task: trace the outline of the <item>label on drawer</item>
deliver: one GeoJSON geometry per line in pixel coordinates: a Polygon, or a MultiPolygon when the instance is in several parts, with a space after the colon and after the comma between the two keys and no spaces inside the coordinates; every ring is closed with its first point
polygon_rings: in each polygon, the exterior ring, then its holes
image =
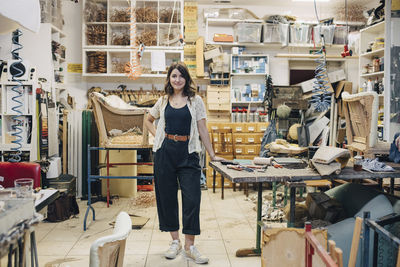
{"type": "Polygon", "coordinates": [[[255,127],[253,126],[249,126],[248,129],[249,132],[254,132],[255,131],[255,127]]]}
{"type": "Polygon", "coordinates": [[[238,127],[240,126],[236,127],[235,126],[235,130],[239,132],[243,131],[242,130],[242,127],[238,127]]]}
{"type": "Polygon", "coordinates": [[[241,154],[243,152],[241,148],[237,148],[236,150],[236,154],[237,153],[241,154]]]}
{"type": "Polygon", "coordinates": [[[248,142],[250,143],[254,143],[254,138],[248,138],[248,142]]]}
{"type": "Polygon", "coordinates": [[[216,130],[218,129],[218,126],[211,126],[211,129],[216,130]]]}
{"type": "Polygon", "coordinates": [[[248,149],[248,153],[255,153],[255,149],[248,149]]]}
{"type": "Polygon", "coordinates": [[[235,138],[235,141],[239,143],[243,142],[242,141],[242,138],[235,138]]]}

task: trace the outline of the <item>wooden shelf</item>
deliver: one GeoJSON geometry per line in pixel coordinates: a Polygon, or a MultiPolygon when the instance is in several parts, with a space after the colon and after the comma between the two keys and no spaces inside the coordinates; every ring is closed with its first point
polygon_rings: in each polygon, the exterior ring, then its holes
{"type": "MultiPolygon", "coordinates": [[[[287,58],[290,60],[295,60],[299,61],[304,60],[314,60],[320,57],[320,55],[300,54],[276,54],[275,57],[282,58],[287,58]]],[[[358,59],[358,56],[344,57],[346,58],[340,57],[342,56],[327,55],[326,58],[327,61],[345,61],[348,59],[358,59]]]]}

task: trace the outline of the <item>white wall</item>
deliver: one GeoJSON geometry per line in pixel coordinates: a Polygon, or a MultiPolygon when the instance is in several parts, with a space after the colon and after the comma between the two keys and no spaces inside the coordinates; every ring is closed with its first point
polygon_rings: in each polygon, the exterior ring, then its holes
{"type": "MultiPolygon", "coordinates": [[[[110,79],[100,78],[87,78],[76,75],[67,74],[68,93],[74,97],[78,108],[84,108],[87,102],[86,93],[89,88],[93,86],[99,86],[105,89],[115,89],[120,84],[126,84],[129,89],[150,89],[152,82],[157,89],[163,89],[164,79],[142,80],[140,82],[134,81],[123,77],[110,79]]],[[[67,59],[67,63],[82,63],[82,51],[81,47],[82,43],[82,0],[78,3],[68,0],[63,0],[63,12],[65,24],[63,30],[66,34],[67,59]]],[[[286,0],[279,1],[279,6],[277,1],[252,1],[252,5],[235,5],[235,7],[242,7],[248,9],[260,17],[273,14],[285,14],[297,16],[299,20],[315,20],[314,8],[312,3],[298,2],[293,2],[286,0]],[[264,2],[269,4],[254,4],[264,2]]],[[[296,53],[305,53],[305,49],[296,49],[284,50],[277,48],[267,51],[271,56],[271,73],[274,83],[284,85],[289,83],[288,68],[290,62],[286,59],[281,59],[273,57],[276,53],[285,53],[289,52],[296,53]]],[[[336,11],[333,7],[342,0],[329,4],[322,3],[318,4],[318,12],[320,18],[325,18],[334,15],[336,11]]],[[[200,1],[198,19],[199,17],[199,35],[204,35],[203,14],[203,9],[211,6],[204,1],[200,1]]],[[[0,58],[4,58],[3,55],[8,49],[7,44],[9,41],[8,37],[0,35],[0,58]]],[[[379,1],[375,0],[370,1],[364,0],[367,6],[376,6],[379,1]]],[[[213,4],[212,7],[231,7],[233,6],[223,5],[218,6],[213,4]]],[[[341,51],[331,51],[328,47],[328,53],[338,53],[341,51]]],[[[349,69],[353,69],[352,64],[347,64],[349,69]]],[[[353,70],[354,74],[358,72],[353,70]]],[[[242,3],[247,1],[241,1],[242,3]]]]}
{"type": "MultiPolygon", "coordinates": [[[[73,1],[66,1],[64,0],[62,4],[62,11],[64,18],[65,23],[63,29],[66,35],[66,63],[81,64],[82,62],[82,15],[81,17],[82,9],[82,0],[77,3],[73,1]]],[[[66,96],[67,92],[75,98],[76,105],[78,109],[84,109],[87,104],[87,84],[80,74],[67,73],[66,79],[68,86],[66,91],[62,94],[60,94],[61,97],[66,96]]]]}

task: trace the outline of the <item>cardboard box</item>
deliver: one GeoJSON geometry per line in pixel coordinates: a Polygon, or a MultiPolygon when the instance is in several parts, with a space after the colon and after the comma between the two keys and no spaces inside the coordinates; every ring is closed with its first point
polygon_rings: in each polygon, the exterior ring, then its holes
{"type": "Polygon", "coordinates": [[[339,98],[340,94],[341,96],[342,91],[347,92],[350,94],[352,94],[352,82],[346,81],[339,81],[336,86],[335,91],[335,98],[339,98]]]}
{"type": "Polygon", "coordinates": [[[221,46],[218,46],[213,49],[206,51],[204,51],[204,59],[207,60],[211,59],[215,57],[217,57],[223,54],[223,51],[221,46]]]}
{"type": "MultiPolygon", "coordinates": [[[[303,94],[312,93],[313,88],[314,84],[316,81],[315,77],[314,79],[308,80],[301,83],[300,84],[301,87],[303,91],[303,94]]],[[[328,91],[333,92],[334,92],[333,88],[330,82],[328,82],[327,86],[329,86],[328,91]]],[[[304,95],[303,96],[303,100],[304,99],[304,95]]],[[[305,97],[308,98],[310,97],[305,97]]]]}
{"type": "Polygon", "coordinates": [[[233,42],[233,37],[232,35],[224,34],[216,34],[218,33],[214,34],[213,41],[216,42],[233,42]]]}
{"type": "Polygon", "coordinates": [[[330,83],[334,83],[342,80],[346,80],[346,76],[344,70],[342,69],[341,69],[331,72],[328,73],[328,78],[330,83]]]}

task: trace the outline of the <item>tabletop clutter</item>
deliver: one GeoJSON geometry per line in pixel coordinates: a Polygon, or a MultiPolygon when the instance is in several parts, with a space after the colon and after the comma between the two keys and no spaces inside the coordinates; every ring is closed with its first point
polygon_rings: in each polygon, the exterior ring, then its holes
{"type": "MultiPolygon", "coordinates": [[[[333,174],[340,174],[341,170],[348,165],[351,155],[348,149],[326,146],[320,146],[315,152],[312,158],[309,159],[297,157],[276,157],[272,156],[268,157],[256,157],[252,160],[226,160],[220,163],[227,166],[227,168],[239,171],[256,172],[266,172],[268,167],[272,167],[278,169],[296,169],[313,168],[320,176],[325,176],[333,174]]],[[[358,155],[352,159],[354,167],[354,170],[359,171],[364,170],[370,172],[390,172],[395,170],[392,167],[387,165],[383,162],[380,162],[378,158],[374,159],[363,159],[362,156],[358,155]]],[[[304,148],[297,147],[295,150],[304,153],[304,148]]],[[[282,142],[278,141],[278,143],[272,144],[272,146],[281,145],[282,147],[282,142]]]]}

